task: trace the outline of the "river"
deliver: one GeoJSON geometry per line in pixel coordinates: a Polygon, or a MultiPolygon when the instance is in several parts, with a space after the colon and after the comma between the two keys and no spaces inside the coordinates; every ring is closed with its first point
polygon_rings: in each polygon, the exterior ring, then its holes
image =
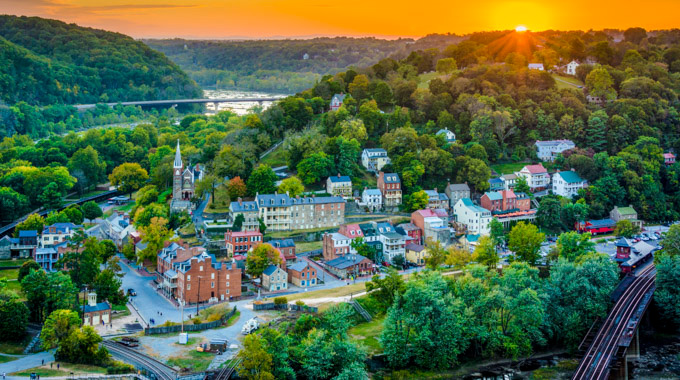
{"type": "MultiPolygon", "coordinates": [[[[226,98],[270,98],[274,97],[279,98],[283,98],[289,95],[251,91],[229,90],[212,90],[204,89],[204,97],[209,99],[226,98]]],[[[206,114],[214,114],[215,112],[229,109],[239,115],[245,115],[254,107],[259,105],[258,102],[236,102],[234,103],[219,103],[216,110],[214,104],[208,104],[206,107],[206,114]]],[[[263,109],[268,108],[274,102],[268,101],[264,101],[262,104],[263,109]]]]}

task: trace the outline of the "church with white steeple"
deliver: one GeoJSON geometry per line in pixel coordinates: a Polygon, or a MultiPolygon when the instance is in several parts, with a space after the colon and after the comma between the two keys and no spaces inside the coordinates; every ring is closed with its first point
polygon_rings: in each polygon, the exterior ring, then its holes
{"type": "Polygon", "coordinates": [[[184,210],[188,211],[194,208],[191,201],[195,193],[195,183],[203,178],[203,171],[199,165],[185,167],[182,158],[180,150],[180,144],[178,139],[173,166],[173,198],[171,204],[171,212],[179,212],[184,210]]]}

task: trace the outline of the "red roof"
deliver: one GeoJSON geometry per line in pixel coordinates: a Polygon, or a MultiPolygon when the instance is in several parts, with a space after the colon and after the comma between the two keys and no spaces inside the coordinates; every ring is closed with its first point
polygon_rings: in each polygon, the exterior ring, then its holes
{"type": "Polygon", "coordinates": [[[513,190],[505,190],[501,191],[503,199],[516,198],[516,196],[513,190]]]}
{"type": "Polygon", "coordinates": [[[448,213],[443,209],[439,208],[434,210],[434,214],[439,217],[448,217],[448,213]]]}
{"type": "Polygon", "coordinates": [[[423,217],[436,217],[438,216],[433,210],[429,209],[424,209],[422,210],[418,210],[414,212],[419,214],[423,217]]]}
{"type": "Polygon", "coordinates": [[[231,231],[231,233],[232,237],[236,237],[253,236],[262,236],[262,234],[258,231],[231,231]]]}
{"type": "Polygon", "coordinates": [[[532,174],[536,174],[547,173],[547,171],[543,166],[541,163],[534,165],[526,165],[525,168],[526,169],[532,174]]]}
{"type": "Polygon", "coordinates": [[[675,155],[672,153],[664,153],[663,156],[665,158],[675,158],[675,155]]]}

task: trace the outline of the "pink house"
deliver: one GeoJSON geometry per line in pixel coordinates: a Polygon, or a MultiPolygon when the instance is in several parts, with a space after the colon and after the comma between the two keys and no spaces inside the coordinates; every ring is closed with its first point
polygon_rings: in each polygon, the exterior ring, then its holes
{"type": "Polygon", "coordinates": [[[672,165],[676,162],[676,158],[674,154],[672,153],[665,153],[663,154],[664,160],[664,164],[668,166],[672,165]]]}

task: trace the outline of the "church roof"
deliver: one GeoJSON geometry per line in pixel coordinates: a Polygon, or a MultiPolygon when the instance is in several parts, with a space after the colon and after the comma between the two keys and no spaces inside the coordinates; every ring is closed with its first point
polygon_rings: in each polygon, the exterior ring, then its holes
{"type": "Polygon", "coordinates": [[[177,140],[177,144],[176,151],[174,161],[174,168],[180,168],[183,166],[182,161],[180,150],[180,146],[179,139],[177,140]]]}

